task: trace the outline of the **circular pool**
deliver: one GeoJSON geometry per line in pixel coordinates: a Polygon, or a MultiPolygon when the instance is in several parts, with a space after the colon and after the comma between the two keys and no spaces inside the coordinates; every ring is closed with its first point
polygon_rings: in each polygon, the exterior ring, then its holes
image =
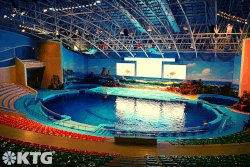
{"type": "Polygon", "coordinates": [[[58,96],[44,101],[43,104],[46,108],[60,115],[66,115],[70,116],[72,120],[81,123],[99,127],[108,127],[117,131],[150,132],[150,133],[157,132],[182,132],[186,131],[204,129],[208,128],[209,123],[218,119],[218,115],[215,110],[208,105],[189,100],[185,101],[175,100],[168,101],[160,100],[154,100],[138,98],[116,96],[110,95],[105,99],[103,95],[95,93],[79,93],[81,94],[64,95],[58,96]]]}

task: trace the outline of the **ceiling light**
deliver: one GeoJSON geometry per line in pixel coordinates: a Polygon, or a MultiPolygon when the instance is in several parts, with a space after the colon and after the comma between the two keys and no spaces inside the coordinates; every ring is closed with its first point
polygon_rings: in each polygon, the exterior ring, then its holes
{"type": "Polygon", "coordinates": [[[25,32],[25,29],[20,30],[23,32],[25,32]]]}
{"type": "Polygon", "coordinates": [[[99,0],[97,0],[96,3],[101,3],[101,1],[99,0]]]}
{"type": "Polygon", "coordinates": [[[189,27],[185,26],[184,25],[183,30],[187,31],[189,29],[187,28],[189,27]]]}
{"type": "Polygon", "coordinates": [[[150,32],[152,31],[152,26],[148,26],[147,31],[150,32]]]}
{"type": "Polygon", "coordinates": [[[75,44],[73,50],[76,51],[78,51],[79,50],[77,46],[75,44]]]}
{"type": "Polygon", "coordinates": [[[49,10],[45,9],[44,8],[43,12],[47,12],[49,10]]]}

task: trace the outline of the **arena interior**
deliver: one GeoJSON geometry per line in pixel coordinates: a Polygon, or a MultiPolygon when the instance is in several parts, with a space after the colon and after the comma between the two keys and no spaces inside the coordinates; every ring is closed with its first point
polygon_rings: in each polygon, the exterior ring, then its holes
{"type": "Polygon", "coordinates": [[[51,166],[110,167],[120,166],[127,167],[141,166],[154,167],[250,167],[250,11],[250,0],[244,0],[77,0],[0,0],[0,144],[0,166],[51,166]]]}

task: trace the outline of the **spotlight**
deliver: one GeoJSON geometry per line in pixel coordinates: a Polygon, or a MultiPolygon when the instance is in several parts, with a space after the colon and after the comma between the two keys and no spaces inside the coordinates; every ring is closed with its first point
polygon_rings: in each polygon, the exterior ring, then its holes
{"type": "Polygon", "coordinates": [[[4,15],[4,19],[7,18],[7,15],[4,15]]]}
{"type": "Polygon", "coordinates": [[[183,30],[187,31],[189,29],[187,28],[189,27],[185,26],[184,25],[183,30]]]}
{"type": "Polygon", "coordinates": [[[44,8],[43,12],[47,12],[49,10],[45,9],[44,8]]]}
{"type": "Polygon", "coordinates": [[[23,32],[25,32],[25,29],[20,30],[23,32]]]}
{"type": "Polygon", "coordinates": [[[97,0],[96,3],[101,3],[101,1],[99,0],[97,0]]]}
{"type": "Polygon", "coordinates": [[[148,32],[152,32],[152,26],[148,26],[147,29],[148,32]]]}
{"type": "Polygon", "coordinates": [[[75,44],[73,50],[76,51],[78,51],[79,50],[77,46],[75,44]]]}

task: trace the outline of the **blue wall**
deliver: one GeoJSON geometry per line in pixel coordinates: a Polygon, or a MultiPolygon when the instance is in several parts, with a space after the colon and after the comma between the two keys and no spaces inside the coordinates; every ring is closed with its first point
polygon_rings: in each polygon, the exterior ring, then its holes
{"type": "Polygon", "coordinates": [[[71,51],[67,49],[63,46],[62,49],[62,59],[64,79],[64,83],[73,82],[82,82],[80,81],[84,78],[88,71],[88,64],[87,57],[83,55],[81,55],[75,52],[71,51]]]}
{"type": "Polygon", "coordinates": [[[36,57],[36,53],[35,48],[36,44],[36,40],[33,39],[23,35],[16,33],[3,30],[0,30],[0,67],[6,67],[11,66],[15,64],[14,59],[15,56],[21,59],[31,59],[36,57]]]}

